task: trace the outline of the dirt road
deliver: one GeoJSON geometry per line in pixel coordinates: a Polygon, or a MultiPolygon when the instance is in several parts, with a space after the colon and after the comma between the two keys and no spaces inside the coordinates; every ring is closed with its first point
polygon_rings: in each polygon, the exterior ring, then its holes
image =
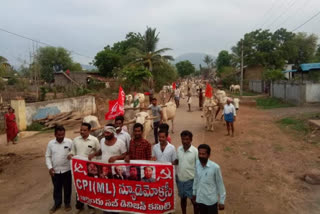
{"type": "MultiPolygon", "coordinates": [[[[232,214],[241,213],[245,214],[294,213],[320,213],[320,206],[318,202],[320,198],[320,188],[316,186],[311,186],[302,182],[299,178],[305,171],[311,168],[320,168],[320,146],[308,144],[285,133],[275,124],[270,112],[242,106],[239,112],[236,124],[236,134],[234,138],[225,136],[225,127],[222,122],[216,122],[216,132],[205,132],[204,127],[204,120],[200,118],[201,113],[194,103],[193,112],[187,112],[185,101],[182,101],[182,106],[178,109],[175,124],[175,133],[171,134],[175,147],[180,145],[179,133],[186,128],[194,133],[194,145],[196,146],[202,143],[210,144],[213,150],[211,158],[221,166],[223,176],[227,192],[226,209],[225,213],[232,214]]],[[[48,141],[53,137],[53,133],[44,133],[21,140],[18,145],[11,145],[7,147],[2,139],[0,145],[0,187],[1,191],[0,198],[0,213],[16,214],[20,213],[29,214],[39,214],[48,213],[48,209],[52,206],[52,184],[45,165],[44,155],[48,141]]],[[[74,130],[68,130],[67,137],[75,137],[74,130]]],[[[177,209],[176,213],[180,213],[179,202],[177,197],[177,209]]],[[[74,208],[70,213],[76,212],[74,208]]],[[[190,208],[188,213],[192,212],[190,208]]]]}

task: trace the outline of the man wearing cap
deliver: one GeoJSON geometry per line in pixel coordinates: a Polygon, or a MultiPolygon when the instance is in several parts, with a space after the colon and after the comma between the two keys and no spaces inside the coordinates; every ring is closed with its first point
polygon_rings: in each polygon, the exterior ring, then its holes
{"type": "Polygon", "coordinates": [[[116,131],[115,127],[111,124],[108,124],[108,125],[104,127],[104,135],[105,137],[101,139],[100,144],[101,149],[100,149],[96,152],[89,155],[88,158],[90,160],[96,156],[102,156],[102,161],[109,163],[113,163],[117,160],[124,160],[127,151],[126,144],[120,139],[115,137],[116,135],[116,131]]]}
{"type": "Polygon", "coordinates": [[[233,138],[234,134],[234,126],[233,124],[236,120],[236,111],[234,105],[230,102],[232,102],[232,99],[230,98],[227,99],[227,104],[224,105],[224,109],[223,112],[224,118],[226,122],[227,130],[228,133],[227,136],[230,136],[230,129],[231,127],[232,135],[231,135],[233,138]]]}

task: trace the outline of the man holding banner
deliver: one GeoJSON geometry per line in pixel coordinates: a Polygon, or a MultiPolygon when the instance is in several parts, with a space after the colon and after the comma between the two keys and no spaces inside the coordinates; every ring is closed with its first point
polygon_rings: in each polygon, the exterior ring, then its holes
{"type": "Polygon", "coordinates": [[[102,161],[108,163],[113,163],[117,160],[124,160],[127,151],[125,143],[121,140],[115,137],[116,133],[116,129],[114,128],[112,124],[108,124],[108,125],[104,127],[104,134],[105,138],[102,138],[100,144],[100,149],[96,152],[90,154],[88,158],[90,160],[96,156],[102,156],[102,161]]]}
{"type": "MultiPolygon", "coordinates": [[[[72,156],[78,155],[83,157],[87,159],[89,155],[100,150],[100,147],[98,139],[90,134],[91,126],[89,123],[82,123],[81,125],[80,134],[81,136],[75,138],[73,141],[71,152],[69,153],[68,158],[70,161],[72,158],[72,156]]],[[[84,208],[84,204],[78,200],[78,198],[77,197],[76,207],[79,211],[79,212],[83,210],[84,208]]],[[[94,214],[95,212],[94,208],[90,206],[87,207],[90,209],[90,214],[94,214]]]]}

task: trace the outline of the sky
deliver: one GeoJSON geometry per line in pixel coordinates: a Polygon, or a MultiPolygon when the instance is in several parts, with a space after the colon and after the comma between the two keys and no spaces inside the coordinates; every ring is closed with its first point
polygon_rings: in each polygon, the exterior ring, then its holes
{"type": "MultiPolygon", "coordinates": [[[[0,28],[55,46],[60,46],[84,56],[72,54],[74,60],[83,64],[87,64],[92,61],[97,52],[107,45],[111,45],[115,42],[123,40],[128,32],[144,32],[147,26],[158,29],[160,40],[158,48],[168,47],[174,49],[167,54],[176,57],[185,53],[199,52],[217,56],[220,50],[228,50],[240,40],[244,34],[259,28],[273,30],[282,27],[292,30],[305,22],[320,10],[320,0],[314,0],[174,0],[57,0],[53,1],[47,0],[1,0],[0,28]]],[[[12,65],[19,65],[24,62],[29,63],[30,59],[30,53],[37,47],[37,43],[0,31],[0,55],[6,57],[12,65]]],[[[320,14],[308,23],[299,28],[297,32],[313,33],[320,36],[320,14]]]]}

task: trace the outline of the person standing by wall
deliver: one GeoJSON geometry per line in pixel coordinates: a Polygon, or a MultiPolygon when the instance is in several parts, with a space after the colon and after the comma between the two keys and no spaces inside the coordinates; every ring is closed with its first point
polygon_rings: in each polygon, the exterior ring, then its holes
{"type": "Polygon", "coordinates": [[[46,164],[49,170],[49,173],[51,177],[53,185],[53,194],[54,204],[52,208],[50,209],[50,213],[53,213],[60,209],[62,202],[62,189],[64,192],[64,197],[65,211],[71,211],[70,201],[71,203],[72,183],[72,179],[70,162],[67,158],[72,146],[72,140],[65,137],[65,128],[62,126],[56,126],[54,131],[55,139],[51,140],[48,144],[45,157],[46,157],[46,164]]]}
{"type": "Polygon", "coordinates": [[[7,113],[4,115],[5,119],[5,125],[7,137],[7,144],[8,146],[11,141],[14,144],[16,144],[15,141],[16,136],[17,138],[18,133],[18,129],[16,121],[16,117],[14,113],[14,109],[10,106],[8,108],[8,113],[7,113]]]}

